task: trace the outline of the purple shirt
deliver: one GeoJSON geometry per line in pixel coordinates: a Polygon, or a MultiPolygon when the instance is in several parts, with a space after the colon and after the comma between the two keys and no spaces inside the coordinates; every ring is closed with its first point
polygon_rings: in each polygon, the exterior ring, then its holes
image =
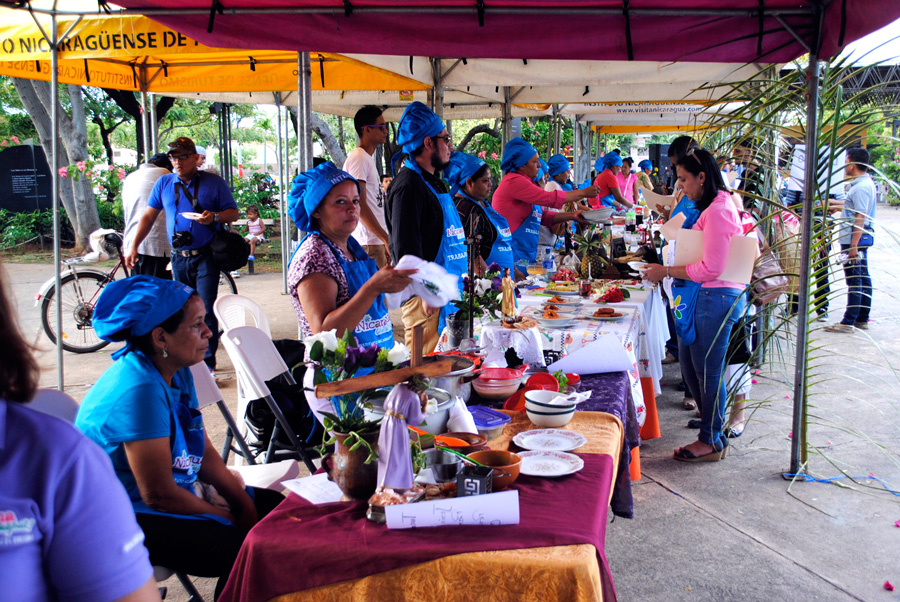
{"type": "Polygon", "coordinates": [[[0,561],[1,596],[7,600],[101,602],[118,599],[136,590],[153,576],[143,533],[137,524],[128,497],[115,475],[107,455],[68,423],[18,404],[0,400],[0,561]]]}

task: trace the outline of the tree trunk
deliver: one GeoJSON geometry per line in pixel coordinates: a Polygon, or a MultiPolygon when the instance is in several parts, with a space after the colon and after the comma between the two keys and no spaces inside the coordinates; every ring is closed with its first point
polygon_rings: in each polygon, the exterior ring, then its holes
{"type": "MultiPolygon", "coordinates": [[[[90,182],[86,177],[77,182],[68,178],[60,182],[59,197],[75,232],[77,249],[88,248],[90,233],[100,227],[99,217],[90,182]]],[[[61,168],[80,161],[86,161],[88,157],[83,105],[80,88],[75,86],[70,86],[70,95],[73,105],[73,117],[70,117],[59,105],[59,151],[56,164],[50,168],[55,172],[61,168]],[[73,118],[82,120],[80,125],[73,123],[73,118]]],[[[56,134],[50,130],[51,122],[51,107],[50,84],[45,82],[12,78],[16,90],[38,133],[42,145],[49,162],[51,153],[52,138],[56,134]]]]}
{"type": "MultiPolygon", "coordinates": [[[[328,153],[331,157],[334,164],[340,169],[343,165],[346,158],[340,144],[328,125],[313,111],[311,122],[313,132],[316,134],[328,153]]],[[[292,115],[292,123],[294,123],[296,131],[297,107],[287,107],[292,115]]]]}
{"type": "Polygon", "coordinates": [[[486,133],[495,138],[500,139],[501,135],[499,129],[493,128],[486,124],[479,124],[471,129],[465,136],[459,145],[455,145],[455,150],[463,153],[465,148],[475,135],[483,133],[486,133]]]}

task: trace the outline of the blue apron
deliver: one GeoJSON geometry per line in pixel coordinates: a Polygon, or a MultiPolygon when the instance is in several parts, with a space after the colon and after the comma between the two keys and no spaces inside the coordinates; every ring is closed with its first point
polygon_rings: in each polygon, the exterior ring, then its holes
{"type": "MultiPolygon", "coordinates": [[[[353,332],[359,346],[375,343],[381,348],[392,349],[394,342],[392,324],[385,304],[384,295],[379,294],[353,332]]],[[[361,246],[352,236],[348,238],[348,248],[357,260],[353,262],[348,262],[333,244],[324,235],[316,231],[311,231],[305,236],[304,240],[313,233],[318,234],[328,245],[334,253],[347,279],[349,295],[351,299],[375,273],[378,269],[375,260],[370,258],[361,246]]]]}
{"type": "Polygon", "coordinates": [[[615,208],[615,196],[612,194],[610,194],[600,198],[600,208],[609,207],[615,208]]]}
{"type": "MultiPolygon", "coordinates": [[[[442,235],[441,243],[434,263],[442,266],[452,275],[460,276],[468,271],[468,260],[467,247],[465,243],[465,233],[461,220],[451,197],[450,193],[439,193],[425,180],[417,163],[407,158],[404,163],[406,167],[418,174],[426,185],[437,198],[440,204],[443,216],[442,235]]],[[[440,309],[438,329],[438,333],[442,332],[446,322],[446,317],[451,313],[455,313],[456,307],[449,303],[440,309]]],[[[461,293],[462,279],[460,278],[457,283],[461,293]]]]}
{"type": "Polygon", "coordinates": [[[501,268],[501,276],[504,268],[509,268],[512,274],[514,267],[514,257],[512,247],[512,237],[507,220],[489,205],[475,200],[459,190],[457,194],[471,201],[483,209],[497,234],[486,262],[489,265],[496,262],[501,268]]]}
{"type": "MultiPolygon", "coordinates": [[[[171,444],[172,474],[177,485],[193,493],[193,484],[197,480],[205,450],[205,435],[201,411],[190,406],[190,393],[182,390],[180,399],[170,407],[170,420],[172,425],[171,444]]],[[[233,524],[224,517],[214,514],[174,514],[151,509],[141,499],[132,503],[135,512],[167,516],[189,520],[210,519],[228,525],[233,524]]]]}
{"type": "Polygon", "coordinates": [[[526,272],[526,268],[529,263],[534,263],[536,258],[542,211],[542,207],[538,205],[533,205],[532,212],[520,225],[515,232],[512,233],[512,246],[516,265],[521,266],[521,271],[526,272]]]}

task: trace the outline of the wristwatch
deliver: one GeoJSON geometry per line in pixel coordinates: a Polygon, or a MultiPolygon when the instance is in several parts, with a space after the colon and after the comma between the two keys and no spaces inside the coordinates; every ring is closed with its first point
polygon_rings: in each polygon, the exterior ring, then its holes
{"type": "Polygon", "coordinates": [[[213,223],[218,222],[218,218],[219,214],[218,212],[214,212],[214,218],[213,223]]]}

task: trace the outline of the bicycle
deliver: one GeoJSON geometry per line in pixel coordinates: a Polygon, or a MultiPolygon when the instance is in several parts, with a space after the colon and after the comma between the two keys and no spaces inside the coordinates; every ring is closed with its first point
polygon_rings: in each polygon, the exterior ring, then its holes
{"type": "MultiPolygon", "coordinates": [[[[110,344],[96,336],[92,323],[94,308],[102,290],[121,275],[129,276],[122,248],[123,244],[123,234],[110,230],[99,230],[91,234],[91,244],[94,251],[84,256],[62,261],[66,268],[60,275],[62,306],[62,349],[75,353],[92,353],[110,344]],[[106,271],[96,268],[78,267],[87,264],[94,264],[117,256],[118,260],[112,268],[106,271]]],[[[51,341],[56,345],[56,281],[55,277],[42,284],[35,296],[35,307],[40,304],[43,329],[51,341]]],[[[237,294],[237,287],[230,273],[222,271],[219,278],[220,294],[230,293],[237,294]]]]}

